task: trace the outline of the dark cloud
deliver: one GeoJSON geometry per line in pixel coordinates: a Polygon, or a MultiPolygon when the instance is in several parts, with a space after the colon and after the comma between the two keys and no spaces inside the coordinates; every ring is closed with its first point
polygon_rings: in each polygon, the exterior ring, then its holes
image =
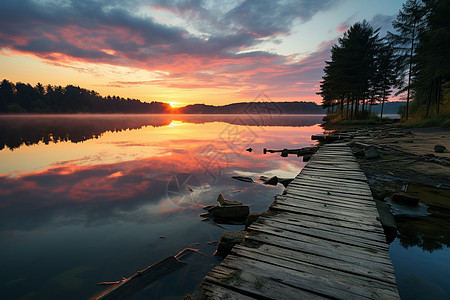
{"type": "Polygon", "coordinates": [[[242,83],[249,89],[260,89],[266,85],[294,86],[293,77],[306,70],[291,62],[291,58],[266,51],[253,51],[254,47],[268,40],[277,41],[280,35],[289,35],[295,22],[306,22],[320,11],[326,10],[340,2],[328,0],[309,1],[305,0],[263,1],[221,2],[214,3],[198,0],[147,1],[141,0],[115,1],[99,0],[49,0],[45,1],[19,0],[1,0],[0,5],[0,48],[5,48],[17,52],[35,55],[50,61],[54,64],[74,61],[111,64],[145,69],[151,71],[164,71],[170,75],[160,78],[173,80],[163,84],[174,87],[200,87],[208,85],[228,88],[242,83]],[[185,27],[164,24],[162,21],[149,17],[150,10],[161,11],[176,15],[184,21],[185,27]],[[276,72],[288,71],[285,77],[289,82],[282,82],[283,75],[276,72]],[[271,70],[276,76],[270,85],[269,74],[271,70]],[[182,79],[173,74],[184,74],[182,79]],[[258,78],[264,81],[257,82],[258,78]]]}
{"type": "Polygon", "coordinates": [[[277,34],[288,34],[291,30],[294,21],[298,19],[303,23],[311,19],[313,15],[319,11],[328,9],[332,2],[336,5],[336,1],[325,0],[311,1],[306,0],[302,1],[274,1],[268,0],[260,1],[246,0],[225,15],[225,19],[239,29],[248,31],[255,34],[260,37],[265,37],[277,34]]]}

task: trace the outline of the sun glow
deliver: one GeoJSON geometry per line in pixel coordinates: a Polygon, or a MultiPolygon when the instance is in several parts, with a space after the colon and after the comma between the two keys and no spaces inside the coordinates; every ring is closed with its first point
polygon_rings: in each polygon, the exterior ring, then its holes
{"type": "Polygon", "coordinates": [[[174,102],[168,102],[168,103],[172,108],[176,108],[178,103],[174,102]]]}

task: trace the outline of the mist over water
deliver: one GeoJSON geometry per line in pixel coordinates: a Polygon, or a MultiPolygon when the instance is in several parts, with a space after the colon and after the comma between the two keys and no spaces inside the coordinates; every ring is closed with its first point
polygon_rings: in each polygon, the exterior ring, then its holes
{"type": "Polygon", "coordinates": [[[311,145],[310,136],[320,132],[321,116],[261,116],[105,115],[81,115],[61,116],[40,116],[0,117],[1,136],[0,167],[0,262],[2,266],[0,277],[0,299],[74,299],[87,298],[104,289],[95,283],[106,281],[117,281],[185,248],[195,248],[206,255],[195,253],[185,259],[186,267],[152,284],[148,289],[137,295],[136,299],[178,297],[193,291],[210,269],[220,262],[212,255],[217,247],[207,242],[217,241],[224,229],[241,230],[243,225],[217,225],[204,221],[197,215],[204,212],[202,206],[216,203],[217,195],[222,192],[226,198],[238,200],[250,205],[251,212],[264,212],[273,200],[273,196],[282,192],[281,184],[276,187],[263,185],[258,179],[260,175],[287,177],[295,177],[305,163],[295,156],[283,158],[276,154],[263,154],[262,149],[300,148],[311,145]],[[229,178],[233,175],[251,176],[256,183],[242,182],[229,178]],[[250,147],[254,149],[251,153],[244,150],[250,147]]]}

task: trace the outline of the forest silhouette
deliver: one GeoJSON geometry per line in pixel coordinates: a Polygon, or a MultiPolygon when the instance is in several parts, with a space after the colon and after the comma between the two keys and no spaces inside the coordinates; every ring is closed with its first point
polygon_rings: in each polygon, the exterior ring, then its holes
{"type": "Polygon", "coordinates": [[[0,116],[0,150],[7,148],[11,150],[26,146],[42,143],[46,144],[64,142],[71,142],[76,143],[100,137],[107,132],[118,132],[139,129],[146,126],[159,127],[170,125],[174,121],[179,121],[185,123],[201,124],[211,122],[221,122],[234,125],[249,126],[288,126],[293,127],[310,126],[321,123],[322,115],[300,116],[275,116],[227,115],[220,115],[208,116],[195,114],[191,115],[149,115],[103,114],[99,115],[81,114],[64,115],[10,115],[0,116]]]}
{"type": "Polygon", "coordinates": [[[442,0],[407,0],[392,24],[396,32],[388,32],[385,37],[380,37],[380,28],[375,29],[366,21],[358,22],[351,26],[331,49],[331,58],[326,62],[323,79],[320,84],[320,93],[323,106],[329,109],[329,116],[337,120],[342,119],[359,119],[367,117],[370,106],[376,103],[384,104],[391,94],[402,95],[406,101],[402,114],[407,121],[410,115],[420,118],[450,114],[450,53],[447,48],[450,43],[450,21],[448,17],[450,13],[450,2],[442,0]]]}

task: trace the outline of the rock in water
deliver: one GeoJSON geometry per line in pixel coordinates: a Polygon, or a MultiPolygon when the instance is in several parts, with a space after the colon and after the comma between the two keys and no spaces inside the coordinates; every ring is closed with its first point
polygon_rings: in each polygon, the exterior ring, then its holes
{"type": "Polygon", "coordinates": [[[221,256],[223,257],[227,256],[230,252],[234,245],[239,244],[242,242],[247,232],[243,231],[226,231],[224,232],[223,232],[218,245],[216,254],[221,256]]]}
{"type": "Polygon", "coordinates": [[[287,187],[289,184],[290,183],[295,179],[291,178],[293,179],[287,178],[277,178],[279,183],[280,183],[285,187],[287,187]]]}
{"type": "Polygon", "coordinates": [[[266,180],[262,179],[264,182],[264,184],[272,185],[276,186],[278,184],[278,180],[277,176],[274,176],[268,179],[266,178],[264,179],[266,180]]]}
{"type": "Polygon", "coordinates": [[[384,199],[386,196],[386,192],[380,189],[374,187],[370,187],[370,189],[372,193],[373,198],[379,200],[384,201],[384,199]]]}
{"type": "Polygon", "coordinates": [[[250,213],[247,218],[245,226],[246,229],[253,223],[257,220],[260,215],[262,215],[262,213],[250,213]]]}
{"type": "Polygon", "coordinates": [[[386,241],[389,245],[395,239],[397,231],[396,223],[393,215],[389,207],[385,202],[375,199],[374,198],[379,215],[379,219],[383,227],[386,237],[386,241]]]}
{"type": "Polygon", "coordinates": [[[394,193],[392,196],[392,200],[398,202],[405,203],[403,204],[415,206],[418,205],[419,201],[419,198],[411,196],[405,193],[399,192],[401,193],[394,193]]]}
{"type": "Polygon", "coordinates": [[[218,196],[217,201],[220,205],[221,206],[229,206],[238,205],[242,205],[242,203],[241,201],[237,201],[233,200],[225,199],[221,193],[218,196]]]}
{"type": "Polygon", "coordinates": [[[364,155],[366,159],[374,159],[380,157],[380,154],[378,150],[373,146],[367,146],[364,151],[364,155]]]}
{"type": "Polygon", "coordinates": [[[435,145],[434,148],[435,152],[438,153],[443,153],[446,149],[446,147],[442,145],[435,145]]]}
{"type": "Polygon", "coordinates": [[[303,155],[303,162],[308,162],[312,157],[312,155],[308,155],[310,154],[306,155],[303,155]]]}
{"type": "Polygon", "coordinates": [[[231,176],[231,178],[241,181],[245,182],[249,182],[253,183],[254,182],[252,178],[245,176],[231,176]]]}
{"type": "Polygon", "coordinates": [[[212,208],[211,210],[214,218],[223,219],[246,219],[249,214],[249,206],[241,205],[233,205],[229,206],[217,206],[212,208]]]}

